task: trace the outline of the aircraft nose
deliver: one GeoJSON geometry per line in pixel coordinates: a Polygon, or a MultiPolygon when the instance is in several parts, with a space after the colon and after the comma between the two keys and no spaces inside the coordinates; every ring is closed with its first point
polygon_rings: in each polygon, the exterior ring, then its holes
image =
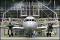
{"type": "Polygon", "coordinates": [[[26,22],[23,24],[24,28],[33,28],[33,29],[37,28],[37,24],[38,23],[34,22],[28,21],[30,22],[26,22]]]}

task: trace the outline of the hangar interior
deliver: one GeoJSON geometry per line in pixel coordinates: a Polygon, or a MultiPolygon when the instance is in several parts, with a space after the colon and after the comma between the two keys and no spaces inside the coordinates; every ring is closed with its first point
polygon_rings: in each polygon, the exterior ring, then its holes
{"type": "MultiPolygon", "coordinates": [[[[47,25],[48,23],[53,23],[54,24],[55,29],[54,29],[56,31],[56,34],[58,34],[57,31],[58,30],[58,25],[59,25],[58,18],[59,18],[59,13],[60,13],[60,11],[59,11],[59,7],[56,6],[56,4],[57,3],[56,0],[49,0],[48,2],[47,0],[30,0],[28,1],[28,0],[24,0],[22,1],[22,0],[21,1],[14,0],[13,1],[11,0],[11,1],[5,0],[4,3],[2,3],[3,2],[3,0],[1,0],[1,7],[0,7],[0,20],[2,21],[0,22],[1,26],[3,26],[3,27],[9,24],[9,17],[12,20],[10,21],[13,25],[16,26],[16,27],[19,26],[19,27],[23,27],[23,25],[22,24],[24,20],[24,18],[28,17],[28,16],[32,16],[36,18],[36,21],[39,25],[38,26],[41,27],[41,24],[42,24],[42,26],[44,26],[47,25]],[[7,4],[7,3],[9,3],[7,4]],[[5,3],[5,4],[4,3],[5,3]],[[10,4],[9,4],[10,3],[10,4]],[[4,4],[4,5],[3,4],[4,4]],[[2,20],[1,19],[2,19],[2,20]],[[56,27],[55,27],[56,26],[56,27]],[[56,28],[57,28],[57,29],[56,28]]],[[[21,36],[23,32],[23,30],[15,29],[15,32],[18,32],[16,33],[18,37],[20,35],[21,36]],[[21,31],[21,32],[20,32],[21,31]],[[21,35],[20,34],[21,34],[21,35]]],[[[45,36],[45,35],[43,35],[45,32],[44,30],[42,30],[43,32],[40,34],[40,36],[45,36]]],[[[36,30],[36,31],[40,32],[41,29],[36,30]]],[[[7,32],[7,31],[6,31],[7,32]]]]}

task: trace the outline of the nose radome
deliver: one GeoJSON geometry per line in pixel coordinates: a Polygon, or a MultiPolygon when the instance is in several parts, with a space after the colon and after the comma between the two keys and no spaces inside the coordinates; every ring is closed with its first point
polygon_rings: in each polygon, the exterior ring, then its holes
{"type": "Polygon", "coordinates": [[[37,28],[37,23],[35,22],[28,21],[30,22],[25,22],[23,26],[25,27],[23,28],[37,28]]]}

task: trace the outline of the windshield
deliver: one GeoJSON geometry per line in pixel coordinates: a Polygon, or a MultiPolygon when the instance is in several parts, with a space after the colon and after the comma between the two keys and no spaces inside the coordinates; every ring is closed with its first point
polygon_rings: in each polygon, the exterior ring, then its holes
{"type": "Polygon", "coordinates": [[[25,21],[36,21],[33,19],[25,19],[25,21]]]}

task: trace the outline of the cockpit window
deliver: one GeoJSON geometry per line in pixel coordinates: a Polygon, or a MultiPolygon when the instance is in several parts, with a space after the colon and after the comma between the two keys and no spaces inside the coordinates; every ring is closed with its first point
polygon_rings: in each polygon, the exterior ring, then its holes
{"type": "Polygon", "coordinates": [[[35,21],[33,18],[32,21],[35,21]]]}
{"type": "Polygon", "coordinates": [[[29,21],[29,19],[24,20],[27,21],[29,21]]]}
{"type": "Polygon", "coordinates": [[[25,19],[25,21],[36,21],[33,19],[25,19]]]}
{"type": "Polygon", "coordinates": [[[30,20],[34,21],[36,20],[32,19],[30,20]]]}
{"type": "Polygon", "coordinates": [[[31,19],[30,20],[31,22],[31,19]]]}

